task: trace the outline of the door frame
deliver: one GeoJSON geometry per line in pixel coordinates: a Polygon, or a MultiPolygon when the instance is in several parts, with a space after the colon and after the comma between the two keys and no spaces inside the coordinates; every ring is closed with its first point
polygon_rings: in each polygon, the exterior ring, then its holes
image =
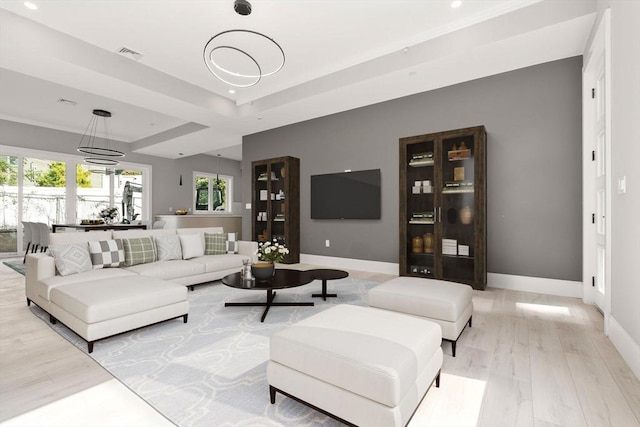
{"type": "Polygon", "coordinates": [[[611,43],[610,9],[605,9],[585,57],[583,68],[583,198],[583,302],[587,304],[595,304],[598,290],[593,284],[592,277],[596,277],[596,224],[593,223],[592,218],[596,211],[596,172],[597,163],[594,159],[592,153],[596,150],[597,136],[594,132],[595,112],[595,104],[592,98],[592,91],[594,87],[596,66],[601,59],[604,63],[604,93],[595,95],[604,96],[605,132],[606,143],[604,152],[605,184],[606,193],[605,200],[605,281],[604,306],[599,308],[603,311],[604,321],[604,334],[608,335],[611,306],[611,229],[612,219],[611,196],[612,192],[611,179],[611,43]]]}

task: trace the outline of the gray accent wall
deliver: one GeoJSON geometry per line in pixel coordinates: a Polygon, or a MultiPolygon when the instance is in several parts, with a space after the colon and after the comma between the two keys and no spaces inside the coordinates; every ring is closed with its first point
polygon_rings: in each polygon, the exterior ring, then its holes
{"type": "MultiPolygon", "coordinates": [[[[301,253],[308,254],[398,263],[398,225],[399,138],[484,124],[487,130],[488,192],[488,272],[578,281],[582,281],[582,174],[581,163],[582,129],[581,82],[582,60],[579,56],[501,74],[258,133],[243,137],[243,201],[251,201],[251,161],[288,155],[300,158],[301,180],[301,253]],[[380,220],[315,220],[310,218],[310,176],[347,170],[382,169],[382,216],[380,220]],[[330,247],[325,247],[325,240],[330,240],[330,247]]],[[[249,210],[244,210],[243,235],[250,235],[249,210]]]]}
{"type": "MultiPolygon", "coordinates": [[[[114,144],[126,154],[124,161],[152,166],[152,215],[169,214],[169,206],[175,210],[181,208],[188,208],[192,206],[193,191],[190,185],[193,171],[217,173],[217,158],[209,155],[198,155],[175,159],[171,159],[134,153],[130,151],[130,144],[114,141],[114,144]],[[179,175],[183,173],[183,186],[179,185],[179,175]]],[[[75,155],[79,154],[76,149],[81,138],[78,134],[30,125],[0,119],[0,145],[12,146],[45,151],[75,155]]],[[[236,184],[234,188],[233,201],[240,202],[242,197],[240,161],[220,158],[220,174],[233,176],[236,184]]]]}

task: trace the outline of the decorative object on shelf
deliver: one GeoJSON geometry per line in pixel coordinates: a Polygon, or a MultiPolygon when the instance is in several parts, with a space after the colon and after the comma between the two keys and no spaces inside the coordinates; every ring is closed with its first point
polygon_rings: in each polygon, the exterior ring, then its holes
{"type": "Polygon", "coordinates": [[[465,177],[465,170],[464,166],[460,166],[462,167],[455,167],[454,170],[454,181],[464,181],[465,177]]]}
{"type": "Polygon", "coordinates": [[[280,176],[283,178],[285,178],[286,174],[286,170],[285,166],[282,166],[280,170],[280,176]]]}
{"type": "Polygon", "coordinates": [[[118,209],[114,207],[109,207],[102,209],[99,213],[99,215],[103,220],[106,224],[110,224],[114,222],[114,221],[118,216],[118,209]]]}
{"type": "MultiPolygon", "coordinates": [[[[231,86],[243,88],[254,86],[263,78],[279,72],[284,66],[286,57],[283,49],[275,40],[257,31],[242,29],[233,29],[220,32],[211,38],[205,45],[203,55],[206,66],[213,75],[221,81],[231,86]]],[[[248,0],[234,0],[234,10],[239,14],[245,16],[251,14],[251,5],[248,0]]]]}
{"type": "Polygon", "coordinates": [[[434,222],[434,214],[431,210],[426,212],[416,212],[412,213],[412,215],[409,221],[409,223],[414,224],[433,224],[434,222]]]}
{"type": "Polygon", "coordinates": [[[102,219],[84,219],[80,221],[81,226],[82,225],[99,225],[104,224],[104,220],[102,219]]]}
{"type": "Polygon", "coordinates": [[[423,251],[423,239],[418,236],[414,236],[412,240],[412,252],[415,253],[422,253],[423,251]]]}
{"type": "Polygon", "coordinates": [[[186,209],[177,209],[175,212],[176,215],[186,215],[188,212],[188,210],[186,209]]]}
{"type": "Polygon", "coordinates": [[[275,273],[275,267],[273,262],[263,262],[259,263],[251,264],[251,272],[257,281],[265,281],[272,277],[275,273]]]}
{"type": "Polygon", "coordinates": [[[425,152],[423,153],[418,153],[414,154],[409,162],[409,166],[419,166],[434,165],[434,156],[433,152],[425,152]]]}
{"type": "Polygon", "coordinates": [[[423,236],[424,249],[424,253],[428,253],[430,254],[434,252],[434,238],[432,233],[425,233],[423,236]]]}
{"type": "Polygon", "coordinates": [[[463,140],[458,148],[454,143],[452,148],[448,153],[448,160],[453,161],[469,159],[471,156],[471,151],[465,144],[463,140]]]}
{"type": "Polygon", "coordinates": [[[467,225],[471,224],[473,220],[473,212],[470,206],[466,205],[466,206],[459,210],[459,219],[462,224],[467,225]]]}
{"type": "Polygon", "coordinates": [[[286,256],[289,252],[288,248],[283,243],[279,243],[277,239],[273,239],[273,243],[269,241],[264,242],[260,242],[257,251],[258,259],[262,261],[275,262],[282,262],[286,256]]]}
{"type": "Polygon", "coordinates": [[[119,161],[114,158],[118,157],[125,157],[124,152],[114,149],[111,137],[111,133],[108,121],[106,119],[113,115],[108,111],[97,109],[93,109],[93,114],[77,148],[77,151],[85,154],[84,161],[86,163],[107,166],[114,166],[119,164],[119,161]],[[104,140],[103,144],[99,143],[96,138],[104,140]]]}

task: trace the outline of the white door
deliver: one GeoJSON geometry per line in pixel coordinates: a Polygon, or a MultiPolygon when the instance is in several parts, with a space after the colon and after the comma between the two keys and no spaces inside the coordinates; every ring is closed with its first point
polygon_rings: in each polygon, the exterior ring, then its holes
{"type": "Polygon", "coordinates": [[[609,16],[608,10],[603,16],[593,41],[584,72],[584,141],[585,159],[584,172],[585,190],[583,194],[587,223],[584,228],[584,280],[587,285],[585,291],[585,301],[593,303],[603,312],[605,319],[605,334],[607,330],[607,321],[610,310],[610,295],[608,294],[610,282],[610,211],[609,189],[611,184],[609,174],[610,166],[610,125],[609,119],[610,103],[608,78],[609,74],[608,46],[609,16]]]}

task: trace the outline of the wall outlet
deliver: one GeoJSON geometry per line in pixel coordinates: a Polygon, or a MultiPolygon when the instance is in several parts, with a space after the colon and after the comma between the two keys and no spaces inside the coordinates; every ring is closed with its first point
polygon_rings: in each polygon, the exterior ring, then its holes
{"type": "Polygon", "coordinates": [[[169,212],[173,212],[173,208],[171,207],[169,207],[169,212]]]}
{"type": "Polygon", "coordinates": [[[618,192],[617,190],[618,194],[622,194],[626,193],[626,176],[621,176],[623,177],[618,178],[617,182],[618,186],[617,185],[618,192]]]}
{"type": "Polygon", "coordinates": [[[330,240],[326,239],[328,240],[325,240],[325,245],[326,247],[330,247],[330,240]]]}

